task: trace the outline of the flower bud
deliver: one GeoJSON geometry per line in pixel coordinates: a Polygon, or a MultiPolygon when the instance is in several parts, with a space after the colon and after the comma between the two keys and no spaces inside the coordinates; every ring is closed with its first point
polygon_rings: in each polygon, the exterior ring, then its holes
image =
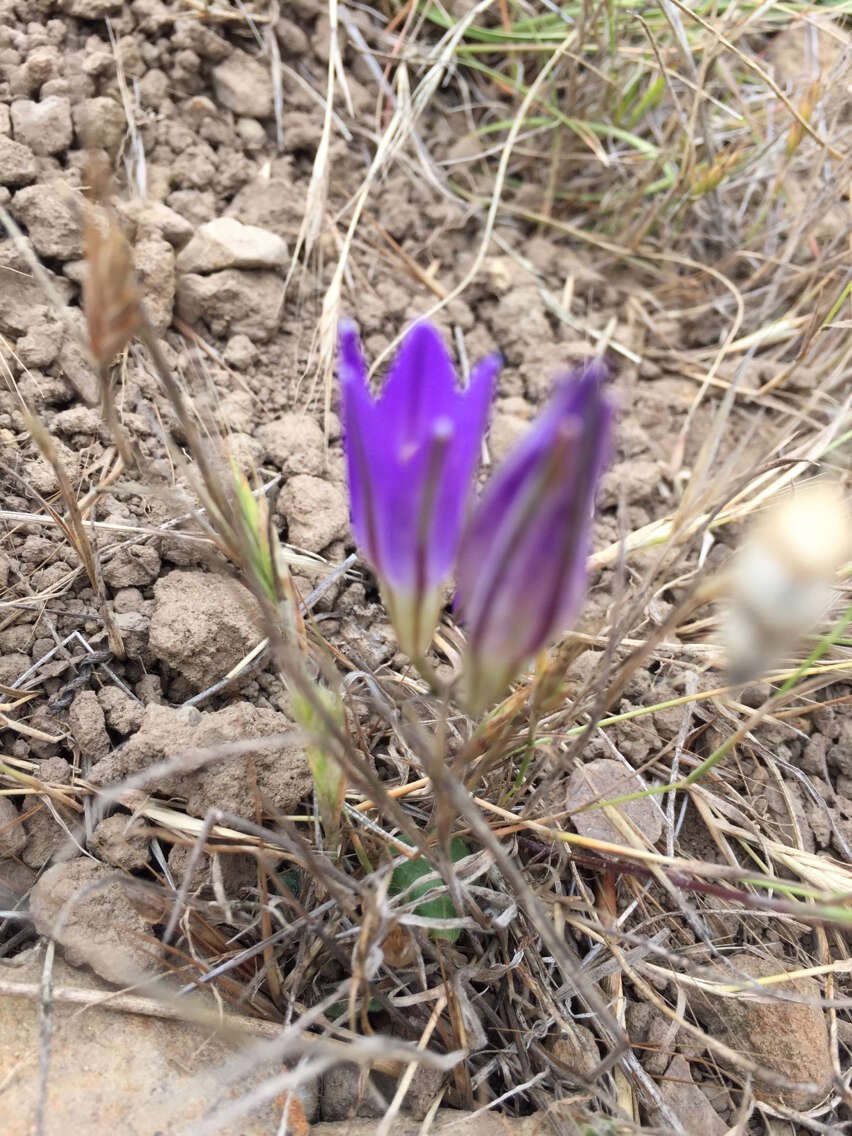
{"type": "Polygon", "coordinates": [[[468,634],[468,646],[464,677],[466,700],[472,710],[480,710],[500,694],[525,663],[576,618],[585,590],[587,558],[596,491],[611,448],[613,408],[602,387],[607,370],[595,361],[563,378],[547,407],[487,485],[462,538],[457,574],[457,608],[468,634]]]}

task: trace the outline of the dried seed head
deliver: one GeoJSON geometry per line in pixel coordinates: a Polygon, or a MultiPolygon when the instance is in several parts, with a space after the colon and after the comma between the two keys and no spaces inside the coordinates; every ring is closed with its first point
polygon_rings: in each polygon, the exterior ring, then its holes
{"type": "Polygon", "coordinates": [[[140,294],[133,267],[131,250],[111,210],[99,207],[108,197],[108,175],[93,163],[89,173],[92,201],[86,203],[84,225],[85,256],[87,267],[83,285],[83,305],[87,326],[90,352],[99,368],[106,368],[114,357],[140,329],[144,319],[140,294]]]}
{"type": "Polygon", "coordinates": [[[847,506],[838,487],[817,482],[794,490],[767,510],[755,526],[735,558],[731,580],[730,604],[725,624],[725,642],[733,681],[748,681],[777,664],[782,655],[794,649],[799,639],[817,625],[830,603],[836,573],[852,552],[852,524],[847,506]]]}

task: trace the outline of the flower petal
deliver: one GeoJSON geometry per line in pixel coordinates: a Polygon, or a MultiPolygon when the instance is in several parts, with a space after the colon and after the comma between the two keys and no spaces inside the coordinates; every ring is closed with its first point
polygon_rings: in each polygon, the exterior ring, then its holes
{"type": "Polygon", "coordinates": [[[378,400],[372,399],[367,382],[367,371],[352,324],[341,328],[340,361],[341,403],[353,530],[357,543],[379,577],[402,647],[412,653],[425,651],[438,616],[441,586],[452,571],[500,359],[491,357],[476,368],[466,391],[457,388],[453,367],[438,331],[422,322],[409,331],[394,362],[388,382],[378,400]]]}
{"type": "Polygon", "coordinates": [[[378,402],[386,440],[402,454],[425,441],[436,418],[452,416],[457,393],[455,372],[441,335],[433,325],[422,321],[414,324],[403,339],[378,402]]]}
{"type": "MultiPolygon", "coordinates": [[[[613,408],[600,389],[604,370],[595,363],[563,380],[547,408],[488,484],[462,539],[457,577],[457,606],[468,630],[470,686],[481,692],[500,676],[501,684],[574,618],[581,603],[596,487],[608,456],[613,408]]],[[[489,698],[500,691],[488,689],[489,698]]]]}

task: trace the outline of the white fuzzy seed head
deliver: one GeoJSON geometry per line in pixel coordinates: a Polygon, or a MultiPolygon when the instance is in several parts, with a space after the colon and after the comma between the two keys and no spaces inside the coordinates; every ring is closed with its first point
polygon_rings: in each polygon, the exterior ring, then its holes
{"type": "Polygon", "coordinates": [[[773,666],[786,653],[794,649],[798,640],[817,625],[831,602],[836,573],[852,554],[852,520],[840,489],[827,483],[813,483],[788,493],[763,514],[735,557],[731,581],[730,600],[724,635],[732,678],[737,682],[754,678],[773,666]]]}

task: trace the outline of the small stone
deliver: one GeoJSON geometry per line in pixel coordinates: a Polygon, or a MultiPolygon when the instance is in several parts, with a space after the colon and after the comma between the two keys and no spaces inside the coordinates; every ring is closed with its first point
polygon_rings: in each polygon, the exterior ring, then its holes
{"type": "MultiPolygon", "coordinates": [[[[212,1026],[114,1010],[98,1004],[113,992],[105,981],[88,971],[73,969],[56,953],[52,975],[54,989],[78,989],[87,1004],[83,1013],[80,1005],[54,998],[51,1013],[50,1070],[44,1133],[49,1136],[75,1132],[87,1136],[152,1136],[156,1132],[172,1134],[191,1130],[281,1073],[281,1063],[256,1053],[257,1038],[221,1033],[212,1026]],[[240,1062],[246,1070],[236,1081],[222,1076],[222,1069],[231,1069],[240,1062]]],[[[5,995],[0,1000],[0,1080],[3,1084],[3,1128],[8,1136],[36,1132],[40,1087],[31,1054],[39,1054],[40,1002],[28,992],[40,983],[44,964],[43,950],[36,948],[0,962],[5,995]]],[[[227,1129],[242,1136],[267,1136],[280,1131],[281,1105],[272,1100],[245,1114],[227,1129]]],[[[178,1004],[189,1003],[186,1016],[203,1007],[215,1021],[215,1004],[194,994],[180,999],[178,1004]]]]}
{"type": "Polygon", "coordinates": [[[241,116],[260,119],[271,117],[273,113],[273,90],[270,70],[249,54],[241,50],[232,50],[228,58],[214,68],[212,74],[214,91],[217,99],[224,106],[241,116]]]}
{"type": "Polygon", "coordinates": [[[84,769],[104,756],[111,750],[111,743],[106,729],[104,712],[93,690],[82,690],[76,694],[69,710],[69,722],[72,734],[83,759],[84,769]]]}
{"type": "Polygon", "coordinates": [[[270,339],[278,329],[284,297],[284,282],[279,274],[266,271],[247,271],[230,269],[210,275],[184,274],[178,280],[176,299],[178,314],[190,324],[203,318],[215,335],[222,336],[240,332],[260,342],[270,339]]]}
{"type": "MultiPolygon", "coordinates": [[[[42,321],[33,324],[17,342],[16,348],[19,359],[28,368],[46,368],[55,360],[64,339],[64,328],[60,322],[42,321]]],[[[0,164],[3,157],[0,153],[0,164]]]]}
{"type": "MultiPolygon", "coordinates": [[[[728,1131],[728,1126],[715,1111],[701,1089],[693,1082],[689,1063],[680,1055],[676,1055],[670,1063],[659,1085],[660,1096],[680,1121],[685,1131],[703,1136],[724,1136],[728,1131]]],[[[665,1123],[662,1114],[655,1111],[652,1122],[661,1127],[665,1123]]]]}
{"type": "Polygon", "coordinates": [[[156,658],[166,663],[185,678],[194,689],[201,690],[224,677],[262,638],[261,618],[254,598],[244,586],[224,576],[192,571],[174,571],[160,578],[154,586],[154,606],[150,630],[150,648],[156,658]]]}
{"type": "Polygon", "coordinates": [[[159,575],[161,564],[160,554],[155,546],[149,543],[143,543],[121,547],[103,566],[103,574],[105,582],[114,588],[136,587],[145,586],[154,582],[159,575]]]}
{"type": "Polygon", "coordinates": [[[121,0],[61,0],[61,5],[66,14],[82,19],[92,21],[100,21],[110,14],[118,11],[122,6],[121,0]]]}
{"type": "Polygon", "coordinates": [[[253,474],[261,462],[263,454],[263,447],[259,441],[248,434],[237,432],[231,432],[227,437],[225,444],[227,452],[239,471],[245,474],[253,474]]]}
{"type": "Polygon", "coordinates": [[[177,258],[177,271],[192,273],[208,273],[230,268],[281,268],[287,263],[287,246],[283,239],[274,233],[256,226],[246,225],[232,217],[221,217],[202,225],[177,258]]]}
{"type": "Polygon", "coordinates": [[[39,933],[56,939],[63,949],[66,960],[73,965],[88,965],[107,980],[123,985],[135,983],[155,969],[157,951],[150,924],[139,915],[129,898],[123,882],[115,876],[115,872],[87,857],[51,866],[34,885],[30,898],[30,910],[39,933]]]}
{"type": "MultiPolygon", "coordinates": [[[[580,835],[610,843],[625,844],[625,836],[607,816],[603,808],[591,807],[584,811],[577,811],[585,806],[643,791],[644,787],[639,778],[629,767],[613,759],[601,758],[580,766],[574,770],[569,780],[564,808],[571,812],[570,821],[580,835]]],[[[649,844],[654,844],[662,835],[663,819],[659,807],[652,798],[645,798],[611,806],[639,831],[649,844]]]]}
{"type": "Polygon", "coordinates": [[[309,415],[296,412],[289,412],[276,419],[263,423],[257,431],[257,436],[263,444],[265,456],[288,476],[298,474],[320,475],[323,471],[325,455],[325,443],[322,430],[316,420],[309,415]]]}
{"type": "Polygon", "coordinates": [[[223,358],[228,366],[239,371],[247,371],[257,359],[257,350],[248,336],[239,333],[230,337],[223,353],[223,358]]]}
{"type": "Polygon", "coordinates": [[[145,709],[142,703],[133,698],[119,687],[115,686],[107,686],[98,691],[97,697],[104,711],[106,722],[109,728],[119,735],[126,736],[138,729],[144,716],[145,709]]]}
{"type": "Polygon", "coordinates": [[[294,21],[282,17],[275,23],[275,33],[282,53],[288,56],[300,57],[309,50],[309,40],[304,30],[294,21]]]}
{"type": "Polygon", "coordinates": [[[163,202],[148,199],[135,198],[119,203],[117,207],[131,244],[135,244],[137,238],[152,232],[158,233],[174,247],[180,248],[192,237],[194,228],[191,222],[163,202]]]}
{"type": "Polygon", "coordinates": [[[553,1057],[579,1078],[585,1081],[592,1076],[600,1063],[600,1054],[593,1032],[586,1027],[575,1023],[573,1034],[568,1034],[554,1039],[548,1047],[553,1057]]]}
{"type": "Polygon", "coordinates": [[[4,134],[0,133],[0,185],[9,186],[19,186],[27,184],[35,179],[37,171],[37,165],[33,154],[29,147],[11,139],[4,134]]]}
{"type": "Polygon", "coordinates": [[[264,127],[256,119],[243,117],[238,119],[236,126],[238,135],[245,149],[250,152],[260,150],[266,145],[267,137],[264,127]]]}
{"type": "MultiPolygon", "coordinates": [[[[27,842],[27,836],[22,821],[21,816],[9,797],[0,797],[0,858],[20,855],[27,842]]],[[[0,876],[4,870],[0,865],[0,876]]]]}
{"type": "Polygon", "coordinates": [[[72,208],[70,200],[71,190],[65,186],[64,192],[60,190],[58,183],[29,186],[17,191],[10,204],[10,213],[26,227],[33,246],[41,256],[62,260],[72,260],[84,256],[83,237],[79,218],[72,208]]]}
{"type": "Polygon", "coordinates": [[[34,154],[42,156],[64,152],[70,147],[73,136],[70,101],[66,96],[52,95],[39,102],[27,100],[15,100],[11,106],[11,115],[13,134],[16,141],[28,147],[34,154]]]}
{"type": "Polygon", "coordinates": [[[116,867],[131,871],[144,868],[149,859],[149,839],[143,832],[144,822],[122,813],[117,813],[100,821],[95,828],[89,841],[89,850],[106,862],[116,867]]]}
{"type": "MultiPolygon", "coordinates": [[[[831,1087],[833,1070],[826,1016],[818,1003],[821,996],[820,984],[812,978],[799,978],[767,987],[765,1001],[749,996],[716,996],[697,989],[687,992],[690,1008],[712,1034],[736,1051],[744,1053],[773,1072],[794,1082],[812,1082],[816,1090],[780,1090],[756,1073],[754,1077],[755,1091],[761,1098],[799,1110],[807,1110],[821,1100],[831,1087]],[[801,1000],[794,1001],[771,999],[773,993],[801,1000]]],[[[784,966],[777,960],[742,953],[728,956],[731,967],[753,978],[768,977],[784,971],[784,966]]],[[[735,977],[727,970],[718,969],[713,976],[728,985],[735,977]]]]}
{"type": "Polygon", "coordinates": [[[298,474],[288,480],[279,499],[278,508],[286,517],[288,525],[288,542],[308,551],[319,552],[334,541],[345,537],[349,527],[349,511],[345,494],[339,487],[319,478],[305,474],[298,474]]]}
{"type": "Polygon", "coordinates": [[[117,100],[104,96],[99,96],[85,100],[74,107],[72,111],[73,124],[79,146],[90,149],[103,149],[113,157],[117,153],[128,128],[123,108],[117,100]]]}

